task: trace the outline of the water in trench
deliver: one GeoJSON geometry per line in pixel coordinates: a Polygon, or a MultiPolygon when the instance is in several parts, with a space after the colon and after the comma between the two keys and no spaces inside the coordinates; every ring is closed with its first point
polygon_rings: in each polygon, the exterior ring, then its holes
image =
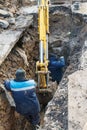
{"type": "MultiPolygon", "coordinates": [[[[79,40],[78,36],[80,32],[84,25],[84,24],[81,20],[76,17],[74,17],[70,14],[67,12],[56,10],[57,11],[53,11],[51,15],[50,13],[50,26],[49,45],[49,53],[52,53],[57,55],[58,57],[63,56],[65,57],[66,65],[66,67],[64,68],[64,72],[66,68],[70,63],[69,59],[70,57],[68,56],[72,55],[73,51],[78,51],[79,45],[79,40]]],[[[15,76],[15,71],[20,67],[24,68],[26,70],[27,78],[34,78],[36,81],[35,69],[36,61],[37,61],[39,57],[38,46],[38,34],[36,30],[37,30],[37,23],[35,23],[29,28],[28,28],[24,34],[24,35],[15,46],[11,52],[3,63],[0,68],[0,80],[2,84],[5,79],[14,78],[15,76]]],[[[1,91],[0,106],[0,130],[16,130],[14,129],[21,130],[29,130],[29,123],[23,118],[25,117],[20,116],[18,113],[14,112],[14,109],[10,107],[4,94],[5,93],[1,91]]],[[[41,114],[41,121],[43,125],[44,110],[41,114]]],[[[53,90],[53,95],[57,88],[54,84],[52,88],[53,90]]],[[[41,104],[43,105],[43,100],[39,101],[42,102],[41,104]]],[[[50,101],[48,99],[48,98],[46,100],[50,101]]]]}

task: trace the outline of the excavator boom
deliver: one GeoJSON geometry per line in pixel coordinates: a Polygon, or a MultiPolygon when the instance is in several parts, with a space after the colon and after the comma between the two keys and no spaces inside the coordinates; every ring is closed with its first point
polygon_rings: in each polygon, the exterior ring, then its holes
{"type": "Polygon", "coordinates": [[[49,0],[38,0],[38,25],[39,41],[39,52],[40,58],[39,56],[39,61],[37,61],[36,66],[36,72],[38,76],[38,87],[41,89],[47,89],[49,77],[48,64],[48,42],[49,26],[49,0]]]}

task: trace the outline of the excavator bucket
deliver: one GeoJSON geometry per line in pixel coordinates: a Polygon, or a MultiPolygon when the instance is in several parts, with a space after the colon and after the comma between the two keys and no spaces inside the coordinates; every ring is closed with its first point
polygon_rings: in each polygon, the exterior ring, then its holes
{"type": "Polygon", "coordinates": [[[51,88],[50,90],[49,77],[50,71],[46,72],[42,71],[38,71],[38,77],[37,75],[38,79],[38,93],[43,93],[44,94],[48,93],[52,93],[51,88]]]}

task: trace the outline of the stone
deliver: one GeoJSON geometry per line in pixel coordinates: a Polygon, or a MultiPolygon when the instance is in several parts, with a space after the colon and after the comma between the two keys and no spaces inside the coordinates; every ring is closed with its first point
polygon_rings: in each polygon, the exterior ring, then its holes
{"type": "Polygon", "coordinates": [[[12,17],[14,15],[12,13],[4,10],[0,9],[0,16],[5,17],[5,18],[8,17],[12,17]]]}
{"type": "Polygon", "coordinates": [[[74,10],[79,10],[79,2],[75,2],[74,5],[74,10]]]}
{"type": "Polygon", "coordinates": [[[32,18],[34,17],[32,15],[26,16],[21,15],[16,18],[16,23],[15,24],[17,29],[24,29],[24,28],[29,26],[31,22],[32,23],[33,22],[32,18]]]}
{"type": "Polygon", "coordinates": [[[15,23],[15,18],[11,18],[9,19],[8,20],[9,24],[10,24],[14,25],[15,23]]]}
{"type": "Polygon", "coordinates": [[[9,8],[9,12],[12,12],[10,13],[15,14],[17,11],[16,6],[13,5],[13,7],[9,8]]]}
{"type": "Polygon", "coordinates": [[[86,15],[87,17],[87,1],[82,3],[80,1],[79,5],[79,9],[75,10],[74,7],[74,3],[72,6],[71,4],[71,9],[73,13],[77,13],[83,15],[81,16],[86,15]]]}
{"type": "Polygon", "coordinates": [[[4,29],[8,28],[9,24],[6,20],[1,20],[0,18],[0,27],[4,28],[4,29]]]}
{"type": "Polygon", "coordinates": [[[33,14],[38,12],[38,8],[35,4],[35,6],[28,7],[24,7],[20,8],[19,13],[20,15],[20,13],[23,14],[28,15],[29,14],[33,14]]]}

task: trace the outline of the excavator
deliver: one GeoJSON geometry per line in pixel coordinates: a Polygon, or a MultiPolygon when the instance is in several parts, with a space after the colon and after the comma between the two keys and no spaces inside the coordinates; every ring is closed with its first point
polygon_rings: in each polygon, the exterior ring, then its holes
{"type": "Polygon", "coordinates": [[[49,64],[48,57],[48,43],[49,27],[49,0],[38,0],[38,25],[39,41],[39,54],[40,58],[39,56],[39,61],[37,61],[36,66],[36,70],[38,82],[38,85],[39,91],[47,91],[48,89],[49,78],[49,74],[50,72],[48,70],[48,62],[49,64]]]}

